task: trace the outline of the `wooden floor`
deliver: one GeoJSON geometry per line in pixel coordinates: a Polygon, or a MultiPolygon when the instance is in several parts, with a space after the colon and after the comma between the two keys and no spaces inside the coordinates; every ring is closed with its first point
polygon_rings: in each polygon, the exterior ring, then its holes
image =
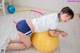
{"type": "MultiPolygon", "coordinates": [[[[54,51],[51,53],[80,53],[80,19],[76,14],[74,18],[74,19],[69,22],[64,24],[65,23],[60,23],[58,27],[59,29],[63,30],[68,33],[68,36],[67,37],[63,37],[59,36],[59,43],[58,48],[54,51]]],[[[17,13],[18,14],[14,14],[5,16],[0,16],[0,41],[4,39],[5,41],[5,37],[10,36],[11,38],[15,38],[17,34],[16,33],[15,23],[14,25],[13,21],[14,20],[18,21],[22,19],[26,19],[27,17],[27,19],[31,17],[33,17],[33,18],[37,16],[38,15],[39,17],[38,13],[37,15],[29,15],[32,13],[29,14],[28,12],[27,16],[25,12],[24,15],[17,13]]],[[[38,51],[33,47],[29,48],[31,49],[23,50],[9,50],[5,52],[7,53],[40,53],[42,52],[38,51]]],[[[48,14],[46,11],[45,14],[48,14]]]]}

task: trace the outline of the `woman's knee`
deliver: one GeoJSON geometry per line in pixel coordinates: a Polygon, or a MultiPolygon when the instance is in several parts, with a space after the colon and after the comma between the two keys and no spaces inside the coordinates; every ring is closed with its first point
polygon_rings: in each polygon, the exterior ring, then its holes
{"type": "Polygon", "coordinates": [[[27,47],[25,48],[30,48],[32,44],[31,43],[24,45],[27,47]]]}

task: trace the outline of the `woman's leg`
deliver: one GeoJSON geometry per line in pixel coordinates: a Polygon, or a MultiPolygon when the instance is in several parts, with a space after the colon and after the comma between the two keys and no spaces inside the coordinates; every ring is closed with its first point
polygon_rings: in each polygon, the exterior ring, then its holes
{"type": "Polygon", "coordinates": [[[21,43],[22,41],[21,42],[20,38],[13,38],[15,39],[11,39],[11,42],[17,43],[21,43]]]}
{"type": "Polygon", "coordinates": [[[8,45],[7,49],[17,49],[15,50],[23,49],[27,49],[27,47],[22,43],[12,43],[8,45]]]}
{"type": "Polygon", "coordinates": [[[26,35],[18,31],[18,33],[19,37],[22,42],[27,48],[31,47],[31,40],[29,35],[26,36],[26,35]]]}

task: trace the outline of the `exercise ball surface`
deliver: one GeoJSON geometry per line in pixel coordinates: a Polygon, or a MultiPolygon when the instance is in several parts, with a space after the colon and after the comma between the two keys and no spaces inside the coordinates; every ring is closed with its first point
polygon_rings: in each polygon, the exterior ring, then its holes
{"type": "MultiPolygon", "coordinates": [[[[46,32],[41,32],[33,33],[31,39],[33,46],[38,50],[42,52],[50,52],[56,49],[57,48],[59,39],[58,36],[51,37],[49,34],[49,31],[44,31],[46,32]]],[[[55,35],[57,35],[56,33],[55,35]]]]}
{"type": "Polygon", "coordinates": [[[7,8],[8,12],[10,13],[14,13],[15,11],[15,7],[13,5],[9,5],[7,8]]]}

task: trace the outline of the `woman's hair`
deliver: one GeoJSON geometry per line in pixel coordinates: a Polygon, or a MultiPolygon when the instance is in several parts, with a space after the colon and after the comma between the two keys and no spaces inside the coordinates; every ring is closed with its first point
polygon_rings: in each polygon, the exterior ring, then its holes
{"type": "Polygon", "coordinates": [[[63,13],[67,14],[71,16],[71,18],[72,20],[74,16],[74,12],[72,11],[73,10],[68,7],[64,7],[61,11],[63,13]]]}

